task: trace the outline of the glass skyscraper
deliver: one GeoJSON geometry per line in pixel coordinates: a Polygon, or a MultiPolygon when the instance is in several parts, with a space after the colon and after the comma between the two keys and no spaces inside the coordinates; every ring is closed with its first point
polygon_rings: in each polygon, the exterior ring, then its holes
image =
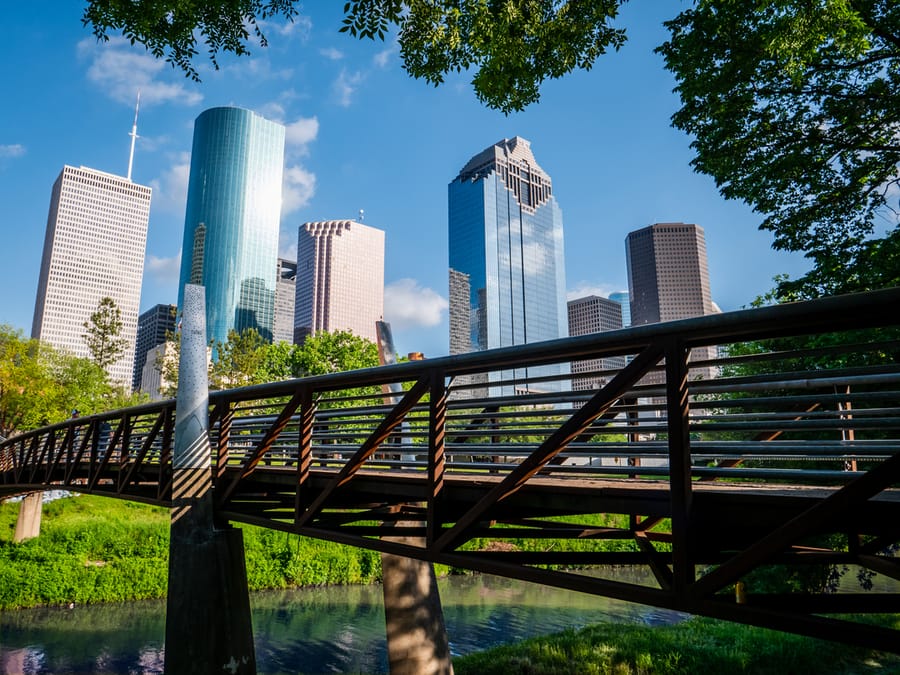
{"type": "Polygon", "coordinates": [[[230,107],[220,107],[203,111],[195,121],[182,253],[178,305],[182,306],[184,284],[195,283],[205,286],[208,339],[225,342],[229,331],[255,328],[267,341],[272,339],[275,300],[285,133],[284,127],[248,110],[230,107]]]}
{"type": "MultiPolygon", "coordinates": [[[[550,177],[536,163],[528,141],[516,137],[500,141],[472,158],[449,186],[449,242],[450,292],[451,354],[544,341],[568,336],[565,284],[562,212],[553,195],[550,177]],[[459,328],[468,313],[468,331],[459,328]]],[[[507,375],[521,382],[514,387],[517,392],[554,389],[559,385],[524,383],[524,378],[569,372],[563,366],[545,366],[507,375]]]]}

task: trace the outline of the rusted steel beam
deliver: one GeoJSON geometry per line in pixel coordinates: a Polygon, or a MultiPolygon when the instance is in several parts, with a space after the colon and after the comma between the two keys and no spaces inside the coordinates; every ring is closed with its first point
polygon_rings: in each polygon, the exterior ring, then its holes
{"type": "Polygon", "coordinates": [[[296,392],[284,406],[281,412],[260,440],[255,449],[245,461],[240,471],[222,493],[216,495],[216,502],[221,505],[226,502],[234,492],[239,482],[251,474],[291,419],[301,402],[301,392],[296,392]]]}
{"type": "Polygon", "coordinates": [[[157,499],[162,500],[171,500],[172,492],[172,485],[174,477],[172,460],[173,456],[173,448],[175,413],[175,405],[169,405],[160,413],[164,419],[163,433],[160,452],[158,482],[157,499]]]}
{"type": "Polygon", "coordinates": [[[149,450],[158,436],[163,424],[164,415],[161,412],[156,418],[152,427],[142,444],[141,448],[136,458],[129,466],[122,481],[122,487],[125,488],[131,483],[132,477],[136,471],[143,463],[149,450]]]}
{"type": "Polygon", "coordinates": [[[312,520],[316,516],[332,493],[350,480],[369,458],[377,451],[381,444],[403,420],[406,415],[421,399],[431,386],[430,378],[424,377],[416,382],[413,386],[391,410],[358,450],[344,465],[329,485],[316,497],[308,508],[297,519],[298,526],[303,526],[312,520]]]}
{"type": "Polygon", "coordinates": [[[673,589],[676,594],[684,596],[689,585],[694,582],[696,575],[691,546],[693,498],[692,488],[690,435],[689,430],[689,401],[688,380],[689,368],[688,361],[689,351],[680,339],[675,338],[667,344],[665,353],[666,399],[670,478],[671,521],[673,569],[673,589]]]}
{"type": "Polygon", "coordinates": [[[671,569],[667,563],[666,556],[657,551],[648,537],[646,532],[636,531],[634,534],[634,539],[640,549],[646,556],[646,561],[658,584],[665,591],[672,591],[675,586],[675,579],[671,569]]]}
{"type": "MultiPolygon", "coordinates": [[[[761,432],[751,439],[754,442],[767,442],[775,440],[784,433],[784,429],[777,429],[779,430],[765,431],[761,432]]],[[[813,412],[822,406],[818,401],[804,407],[801,414],[784,423],[801,421],[805,416],[803,413],[809,413],[813,412]]],[[[740,465],[744,461],[739,458],[737,459],[728,459],[720,460],[716,463],[714,468],[732,468],[740,465]]],[[[718,480],[718,477],[714,475],[699,476],[699,480],[703,482],[718,480]]]]}
{"type": "Polygon", "coordinates": [[[662,356],[663,348],[657,344],[651,344],[641,352],[605,386],[601,389],[530,455],[449,529],[436,540],[434,546],[439,550],[452,548],[464,535],[466,529],[483,517],[490,508],[517,491],[552,458],[564,449],[569,442],[583,432],[593,421],[608,409],[643,376],[647,369],[656,364],[662,356]]]}
{"type": "Polygon", "coordinates": [[[900,480],[900,452],[845,486],[777,529],[694,583],[691,593],[694,603],[705,595],[711,595],[738,579],[773,555],[784,549],[805,535],[814,532],[829,520],[863,503],[878,493],[900,480]]]}
{"type": "Polygon", "coordinates": [[[214,406],[213,410],[210,414],[209,425],[210,430],[217,421],[219,425],[217,437],[214,477],[214,482],[219,480],[224,473],[229,457],[229,444],[232,425],[234,417],[234,411],[233,406],[230,401],[223,401],[214,406]]]}
{"type": "Polygon", "coordinates": [[[315,419],[316,405],[310,388],[305,387],[301,390],[300,413],[300,418],[298,430],[297,469],[294,514],[294,523],[298,520],[303,509],[304,503],[308,503],[307,492],[312,460],[312,442],[315,419]]]}
{"type": "Polygon", "coordinates": [[[445,441],[448,394],[443,370],[436,370],[431,374],[429,405],[428,452],[428,471],[427,518],[426,545],[432,544],[441,530],[443,521],[441,504],[444,490],[444,475],[446,467],[445,454],[445,441]]]}
{"type": "Polygon", "coordinates": [[[98,462],[90,467],[88,483],[89,491],[93,491],[96,487],[102,473],[109,463],[115,447],[120,443],[123,436],[124,428],[127,423],[127,413],[119,421],[104,455],[98,462]]]}

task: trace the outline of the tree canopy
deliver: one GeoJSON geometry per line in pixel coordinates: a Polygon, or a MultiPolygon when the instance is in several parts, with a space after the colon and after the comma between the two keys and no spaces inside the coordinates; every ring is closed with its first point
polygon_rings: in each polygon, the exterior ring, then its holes
{"type": "MultiPolygon", "coordinates": [[[[763,217],[761,228],[773,232],[775,249],[802,252],[811,259],[812,270],[801,279],[780,281],[777,296],[786,299],[861,290],[900,284],[900,171],[900,4],[891,0],[762,0],[751,3],[734,0],[697,0],[666,24],[672,37],[658,49],[675,78],[682,106],[673,116],[673,125],[693,136],[694,169],[713,177],[723,196],[744,201],[763,217]]],[[[437,85],[451,72],[472,71],[472,85],[481,101],[508,114],[539,100],[541,84],[577,69],[589,69],[600,55],[625,43],[624,29],[614,26],[621,0],[347,0],[340,30],[358,38],[381,38],[396,29],[404,68],[413,76],[437,85]]],[[[214,65],[219,53],[247,54],[251,40],[266,45],[262,27],[272,19],[291,20],[298,12],[298,0],[210,0],[203,2],[172,0],[89,0],[82,19],[100,40],[117,31],[198,79],[193,61],[204,44],[214,65]]]]}
{"type": "Polygon", "coordinates": [[[897,227],[900,181],[900,4],[883,0],[820,0],[809,2],[774,0],[750,3],[721,0],[701,0],[667,24],[672,38],[659,49],[677,80],[683,107],[673,116],[673,125],[693,135],[694,168],[713,177],[725,197],[743,200],[765,217],[760,227],[773,232],[775,249],[804,252],[814,266],[802,279],[780,281],[779,297],[807,297],[900,284],[900,232],[897,227]]]}
{"type": "Polygon", "coordinates": [[[90,360],[67,354],[37,340],[23,337],[20,331],[0,324],[0,435],[6,436],[68,419],[73,409],[78,409],[82,416],[136,404],[141,401],[141,396],[128,394],[120,387],[111,385],[104,370],[90,360]]]}
{"type": "MultiPolygon", "coordinates": [[[[409,74],[438,86],[449,73],[474,69],[473,86],[480,101],[505,112],[520,110],[539,99],[539,86],[546,80],[560,77],[577,68],[590,69],[598,56],[624,44],[624,31],[613,26],[621,0],[351,0],[344,5],[344,20],[338,30],[359,38],[383,39],[392,27],[396,28],[403,66],[409,74]]],[[[265,22],[273,19],[292,20],[298,13],[298,0],[205,0],[199,3],[176,0],[88,0],[82,23],[90,25],[98,39],[107,40],[111,32],[122,32],[133,44],[138,43],[198,81],[199,75],[193,60],[204,45],[215,68],[221,53],[248,54],[251,40],[266,47],[265,22]]]]}

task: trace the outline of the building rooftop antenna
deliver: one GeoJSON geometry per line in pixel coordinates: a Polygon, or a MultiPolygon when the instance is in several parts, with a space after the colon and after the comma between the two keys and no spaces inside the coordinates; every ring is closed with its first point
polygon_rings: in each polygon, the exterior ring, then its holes
{"type": "Polygon", "coordinates": [[[364,220],[364,211],[363,209],[359,209],[359,221],[361,224],[364,220]]]}
{"type": "Polygon", "coordinates": [[[131,142],[127,175],[127,180],[131,181],[135,144],[136,138],[138,137],[137,132],[137,123],[140,99],[140,90],[137,91],[137,100],[135,110],[134,120],[132,129],[129,135],[131,136],[131,142]]]}

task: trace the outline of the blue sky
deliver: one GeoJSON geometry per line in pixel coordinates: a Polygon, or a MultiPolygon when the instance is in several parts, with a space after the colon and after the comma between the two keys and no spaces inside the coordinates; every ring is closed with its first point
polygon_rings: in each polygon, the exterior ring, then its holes
{"type": "Polygon", "coordinates": [[[660,221],[694,222],[705,228],[713,298],[725,311],[739,309],[770,288],[776,273],[802,274],[808,266],[802,256],[771,251],[771,235],[757,230],[761,218],[741,203],[724,201],[709,178],[692,172],[689,138],[668,125],[678,104],[673,81],[652,49],[667,37],[661,21],[677,13],[681,3],[628,3],[617,22],[628,29],[629,41],[620,52],[601,57],[594,68],[545,85],[540,103],[509,117],[481,106],[472,92],[467,73],[455,75],[437,89],[404,73],[394,42],[359,41],[340,33],[341,2],[306,3],[296,23],[268,25],[269,48],[254,47],[252,57],[222,58],[220,71],[198,59],[202,82],[198,84],[119,37],[99,45],[81,22],[82,2],[13,3],[8,12],[12,29],[0,44],[4,104],[0,105],[0,226],[3,243],[0,322],[30,331],[51,186],[65,163],[125,175],[136,93],[142,94],[133,180],[154,187],[140,309],[175,301],[193,123],[199,112],[214,106],[237,104],[287,125],[286,178],[281,228],[281,252],[294,254],[298,227],[306,221],[356,217],[364,209],[365,223],[386,230],[386,319],[391,322],[398,352],[421,351],[430,357],[447,353],[447,186],[471,156],[501,139],[519,135],[529,140],[538,163],[549,174],[564,217],[567,287],[571,297],[627,289],[624,241],[628,232],[660,221]]]}

